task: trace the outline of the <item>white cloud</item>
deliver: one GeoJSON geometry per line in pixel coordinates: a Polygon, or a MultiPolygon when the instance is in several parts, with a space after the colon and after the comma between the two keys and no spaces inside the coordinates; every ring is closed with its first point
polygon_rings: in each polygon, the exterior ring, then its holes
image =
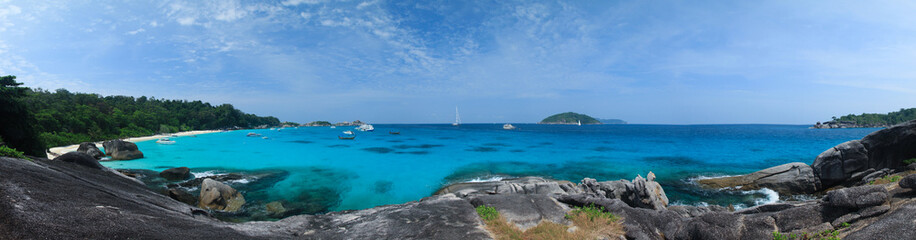
{"type": "Polygon", "coordinates": [[[125,34],[131,35],[135,35],[139,33],[141,33],[145,31],[145,29],[141,28],[138,29],[133,31],[126,32],[128,33],[125,34]]]}
{"type": "Polygon", "coordinates": [[[158,27],[159,25],[160,24],[156,21],[152,21],[148,24],[153,27],[158,27]]]}
{"type": "Polygon", "coordinates": [[[372,0],[374,1],[369,1],[363,2],[357,5],[357,9],[363,10],[361,9],[374,5],[378,3],[378,0],[372,0]]]}
{"type": "Polygon", "coordinates": [[[323,2],[322,0],[287,0],[282,2],[282,5],[289,6],[296,6],[301,4],[305,4],[312,5],[317,4],[323,2]]]}
{"type": "Polygon", "coordinates": [[[196,18],[192,17],[184,17],[182,18],[178,18],[177,21],[180,25],[187,26],[195,24],[196,18]]]}
{"type": "Polygon", "coordinates": [[[313,16],[312,15],[311,13],[302,12],[301,11],[300,16],[305,19],[309,19],[313,16]]]}
{"type": "Polygon", "coordinates": [[[4,32],[8,28],[14,26],[7,18],[8,16],[15,15],[22,13],[21,9],[17,6],[13,5],[9,5],[6,7],[0,7],[0,32],[4,32]]]}

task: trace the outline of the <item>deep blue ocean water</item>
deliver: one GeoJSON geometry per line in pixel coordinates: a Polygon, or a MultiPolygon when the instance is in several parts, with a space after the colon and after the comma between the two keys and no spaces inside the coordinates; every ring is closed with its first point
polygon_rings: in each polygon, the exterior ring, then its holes
{"type": "Polygon", "coordinates": [[[356,132],[356,140],[339,140],[336,136],[352,127],[304,127],[275,130],[250,130],[205,134],[194,137],[177,137],[175,145],[163,145],[150,141],[136,143],[146,157],[138,160],[102,162],[106,166],[114,168],[148,169],[159,171],[172,167],[187,166],[198,176],[217,173],[274,170],[289,173],[282,180],[249,197],[249,202],[263,203],[278,200],[293,202],[321,201],[330,210],[363,209],[381,205],[402,203],[422,199],[448,183],[532,175],[577,182],[586,177],[607,180],[630,179],[654,171],[672,203],[697,205],[708,204],[747,206],[761,203],[768,195],[762,192],[718,191],[700,190],[690,182],[697,177],[742,174],[789,162],[811,163],[818,154],[839,143],[860,138],[878,129],[809,129],[806,125],[593,125],[581,126],[518,124],[516,130],[503,130],[501,124],[427,125],[378,125],[374,132],[356,132]],[[247,132],[256,132],[270,138],[246,137],[247,132]],[[399,131],[401,135],[391,135],[388,131],[399,131]]]}

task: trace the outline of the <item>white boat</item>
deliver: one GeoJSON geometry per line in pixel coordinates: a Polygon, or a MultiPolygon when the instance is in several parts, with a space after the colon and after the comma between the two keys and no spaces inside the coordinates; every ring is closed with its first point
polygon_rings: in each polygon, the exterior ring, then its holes
{"type": "Polygon", "coordinates": [[[353,135],[354,133],[352,131],[346,130],[348,131],[343,131],[344,134],[349,135],[353,135]]]}
{"type": "Polygon", "coordinates": [[[156,143],[161,144],[173,144],[176,142],[167,138],[160,138],[160,139],[156,141],[156,143]]]}
{"type": "Polygon", "coordinates": [[[581,126],[581,120],[577,120],[577,125],[580,126],[581,126]]]}
{"type": "Polygon", "coordinates": [[[507,130],[511,130],[516,129],[516,127],[508,123],[503,125],[503,129],[507,130]]]}
{"type": "Polygon", "coordinates": [[[252,137],[260,136],[261,135],[253,132],[250,132],[245,136],[252,137]]]}
{"type": "Polygon", "coordinates": [[[368,124],[363,124],[356,128],[356,130],[363,131],[370,131],[368,132],[374,131],[374,127],[372,125],[368,124]]]}
{"type": "Polygon", "coordinates": [[[261,138],[263,139],[270,139],[266,136],[265,136],[263,137],[261,138]]]}
{"type": "Polygon", "coordinates": [[[331,129],[336,129],[336,126],[330,126],[331,129]]]}
{"type": "Polygon", "coordinates": [[[456,106],[455,110],[456,108],[456,119],[454,123],[451,124],[454,126],[459,126],[460,124],[460,117],[458,112],[458,108],[456,106]]]}

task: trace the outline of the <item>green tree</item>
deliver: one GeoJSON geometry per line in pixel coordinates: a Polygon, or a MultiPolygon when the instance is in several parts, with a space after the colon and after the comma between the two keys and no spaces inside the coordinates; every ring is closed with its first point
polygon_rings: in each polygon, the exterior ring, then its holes
{"type": "Polygon", "coordinates": [[[23,84],[15,81],[16,76],[0,76],[0,134],[8,146],[23,152],[28,155],[39,157],[46,157],[46,152],[45,145],[41,143],[38,137],[38,133],[34,128],[31,120],[34,119],[22,101],[29,89],[24,87],[18,87],[23,84]]]}

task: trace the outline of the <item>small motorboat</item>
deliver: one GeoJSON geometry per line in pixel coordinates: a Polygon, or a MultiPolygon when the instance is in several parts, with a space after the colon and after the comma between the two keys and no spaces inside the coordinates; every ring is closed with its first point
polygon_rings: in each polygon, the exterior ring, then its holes
{"type": "Polygon", "coordinates": [[[251,137],[255,137],[260,136],[262,135],[253,132],[249,132],[246,136],[251,137]]]}
{"type": "Polygon", "coordinates": [[[341,140],[351,140],[355,139],[356,136],[354,135],[340,135],[337,137],[341,140]]]}
{"type": "Polygon", "coordinates": [[[343,131],[343,134],[350,135],[354,135],[354,133],[352,131],[348,130],[347,131],[343,131]]]}
{"type": "Polygon", "coordinates": [[[265,136],[263,137],[261,138],[263,139],[270,139],[266,136],[265,136]]]}
{"type": "Polygon", "coordinates": [[[398,135],[401,133],[398,131],[389,131],[389,134],[394,135],[398,135]]]}
{"type": "Polygon", "coordinates": [[[335,126],[330,126],[331,129],[335,129],[337,127],[335,126]]]}
{"type": "Polygon", "coordinates": [[[157,140],[156,143],[161,144],[173,144],[176,142],[167,138],[161,138],[157,140]]]}
{"type": "Polygon", "coordinates": [[[374,127],[372,125],[368,124],[363,124],[356,128],[356,130],[367,132],[371,132],[374,131],[374,127]]]}
{"type": "Polygon", "coordinates": [[[511,130],[516,129],[516,127],[508,123],[503,125],[503,129],[507,130],[511,130]]]}

